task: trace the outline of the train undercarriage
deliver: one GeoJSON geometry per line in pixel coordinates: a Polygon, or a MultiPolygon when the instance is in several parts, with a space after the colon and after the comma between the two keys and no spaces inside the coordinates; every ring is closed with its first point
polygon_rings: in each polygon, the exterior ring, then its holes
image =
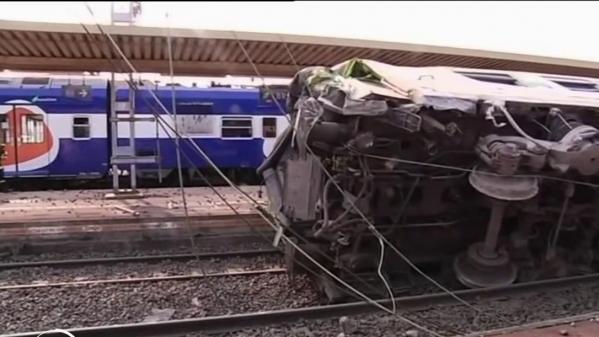
{"type": "MultiPolygon", "coordinates": [[[[440,262],[465,286],[474,288],[503,286],[518,282],[588,273],[599,270],[599,220],[597,202],[599,163],[599,95],[538,88],[514,88],[513,84],[478,82],[448,69],[394,67],[371,61],[351,60],[333,68],[314,67],[301,70],[291,83],[288,107],[292,126],[279,138],[274,151],[259,170],[265,180],[272,211],[290,237],[317,262],[344,280],[372,279],[376,289],[381,289],[380,279],[404,281],[414,275],[414,266],[440,262]]],[[[289,261],[305,261],[295,249],[289,249],[289,261]]],[[[339,295],[330,289],[326,293],[332,301],[339,295]]]]}

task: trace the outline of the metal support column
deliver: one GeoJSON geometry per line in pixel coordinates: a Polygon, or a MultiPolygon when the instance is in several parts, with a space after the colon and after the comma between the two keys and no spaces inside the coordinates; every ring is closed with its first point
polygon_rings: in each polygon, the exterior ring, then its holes
{"type": "MultiPolygon", "coordinates": [[[[136,156],[135,138],[135,88],[131,87],[129,89],[129,119],[130,117],[129,126],[129,143],[131,148],[132,156],[136,156]]],[[[133,161],[130,166],[130,181],[132,192],[136,193],[137,183],[136,165],[133,161]]],[[[133,83],[133,75],[129,74],[130,83],[133,83]]]]}
{"type": "Polygon", "coordinates": [[[118,126],[117,116],[116,109],[116,85],[115,76],[114,72],[111,73],[110,94],[110,109],[111,145],[111,158],[112,170],[113,192],[118,194],[119,188],[119,172],[118,167],[113,158],[117,155],[118,126]]]}

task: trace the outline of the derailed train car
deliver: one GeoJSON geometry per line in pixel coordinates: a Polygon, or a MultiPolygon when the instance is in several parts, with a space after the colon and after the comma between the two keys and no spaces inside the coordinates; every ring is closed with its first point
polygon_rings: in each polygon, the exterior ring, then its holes
{"type": "Polygon", "coordinates": [[[537,279],[586,273],[599,268],[598,213],[599,151],[599,80],[586,78],[517,72],[439,67],[397,67],[369,60],[354,59],[330,68],[312,67],[298,71],[292,82],[287,103],[291,126],[278,140],[274,150],[259,169],[265,180],[273,211],[288,232],[304,250],[343,279],[384,276],[387,281],[405,283],[413,272],[409,263],[447,265],[460,282],[469,287],[490,287],[537,279]],[[381,241],[386,249],[382,260],[381,241]]]}

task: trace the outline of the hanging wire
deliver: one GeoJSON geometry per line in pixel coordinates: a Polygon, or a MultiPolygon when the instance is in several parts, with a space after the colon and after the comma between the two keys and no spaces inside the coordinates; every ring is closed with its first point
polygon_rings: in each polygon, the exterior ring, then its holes
{"type": "MultiPolygon", "coordinates": [[[[203,275],[207,275],[204,265],[201,261],[195,240],[188,219],[188,208],[185,207],[185,225],[186,231],[190,240],[191,248],[192,252],[195,256],[195,258],[203,275]]],[[[222,306],[230,309],[230,305],[224,302],[222,298],[214,288],[211,286],[209,287],[217,301],[219,301],[222,306]]],[[[108,58],[112,68],[117,70],[122,73],[126,71],[117,64],[115,64],[111,58],[108,58]]],[[[130,90],[139,90],[139,88],[134,81],[126,80],[125,81],[129,86],[130,90]]],[[[81,25],[87,34],[95,39],[94,35],[90,33],[85,24],[81,23],[81,25]]],[[[96,21],[96,26],[105,38],[107,36],[100,25],[96,21]]],[[[93,11],[86,2],[85,3],[94,21],[95,17],[93,11]]],[[[103,41],[107,45],[109,51],[111,48],[111,44],[103,41]]],[[[173,138],[168,133],[169,138],[173,138]]],[[[137,74],[136,71],[131,74],[137,74]]],[[[144,86],[147,90],[151,90],[144,86]]],[[[116,86],[115,82],[112,84],[116,86]]],[[[116,48],[119,52],[120,49],[116,48]]],[[[116,93],[116,87],[114,92],[116,93]]],[[[183,206],[186,206],[185,202],[183,206]]]]}
{"type": "Polygon", "coordinates": [[[170,81],[171,91],[171,101],[175,134],[176,157],[179,187],[184,211],[186,227],[195,251],[195,241],[189,222],[189,213],[183,177],[181,161],[181,153],[179,144],[180,142],[180,137],[178,131],[178,126],[176,102],[176,90],[174,80],[174,73],[172,49],[172,40],[169,14],[167,12],[166,16],[168,23],[167,46],[167,50],[169,62],[170,81]]]}
{"type": "MultiPolygon", "coordinates": [[[[185,153],[186,152],[181,151],[188,161],[195,169],[200,176],[205,182],[225,203],[230,208],[239,216],[237,212],[219,193],[211,184],[201,173],[197,167],[185,153]]],[[[155,111],[145,97],[141,96],[145,103],[151,108],[152,112],[160,123],[159,123],[168,137],[171,138],[170,133],[165,127],[165,124],[169,129],[174,130],[160,115],[160,113],[155,111]]],[[[349,270],[350,275],[351,275],[364,285],[365,285],[372,290],[375,290],[372,285],[350,271],[349,270]]],[[[301,236],[295,231],[289,228],[293,235],[302,239],[302,241],[307,242],[307,240],[301,236]]],[[[251,200],[255,206],[260,204],[248,194],[244,195],[251,200]]],[[[312,270],[303,264],[298,261],[296,261],[300,266],[309,271],[312,270]]],[[[253,227],[248,221],[244,221],[249,227],[253,232],[253,227]]],[[[131,87],[139,90],[136,84],[130,83],[131,87]]],[[[328,255],[320,254],[324,257],[328,259],[333,262],[328,255]]],[[[265,238],[266,242],[270,239],[265,238]]],[[[356,294],[350,293],[351,296],[356,294]]],[[[262,209],[258,206],[259,210],[262,209]]],[[[315,276],[317,274],[314,272],[315,276]]],[[[356,297],[359,299],[361,297],[356,297]]],[[[342,288],[339,289],[343,290],[342,288]]]]}
{"type": "Polygon", "coordinates": [[[377,268],[377,273],[380,279],[382,280],[391,300],[392,308],[392,312],[396,313],[396,304],[394,300],[394,296],[391,288],[389,284],[384,276],[382,272],[382,268],[384,261],[385,249],[385,245],[383,241],[379,237],[378,242],[379,240],[380,250],[380,256],[377,268]]]}
{"type": "MultiPolygon", "coordinates": [[[[353,292],[354,294],[372,304],[378,308],[388,313],[393,315],[402,321],[436,337],[444,337],[436,332],[401,315],[398,315],[396,309],[396,304],[393,298],[391,299],[392,305],[392,310],[390,310],[375,300],[370,298],[352,286],[342,279],[332,273],[325,267],[313,258],[306,252],[302,249],[287,236],[283,235],[282,238],[295,249],[307,258],[311,263],[315,265],[329,276],[353,292]]],[[[251,225],[224,197],[213,188],[221,200],[227,204],[227,206],[249,226],[251,225]]],[[[174,131],[172,127],[165,122],[160,115],[156,115],[161,121],[161,126],[174,131]]],[[[264,220],[276,231],[275,226],[277,226],[260,212],[264,220]]],[[[383,250],[381,256],[381,264],[384,258],[383,250]]],[[[184,152],[181,153],[191,162],[184,152]]],[[[299,264],[304,268],[307,266],[299,264]]],[[[221,175],[224,179],[227,176],[221,175]]],[[[388,291],[392,291],[389,288],[388,291]]],[[[459,337],[459,335],[454,337],[459,337]]]]}
{"type": "Polygon", "coordinates": [[[184,207],[184,213],[187,220],[189,215],[184,185],[182,169],[181,162],[181,156],[179,148],[180,137],[178,132],[178,128],[179,124],[177,120],[176,95],[176,90],[174,80],[173,55],[172,54],[172,42],[170,22],[170,18],[168,12],[166,15],[168,23],[167,46],[168,57],[169,61],[169,65],[171,93],[171,101],[173,117],[174,128],[176,133],[175,137],[176,151],[176,157],[178,176],[179,183],[182,202],[184,207]]]}
{"type": "MultiPolygon", "coordinates": [[[[381,240],[386,244],[403,260],[414,270],[423,277],[440,289],[461,303],[479,313],[482,311],[457,295],[452,291],[435,280],[417,266],[383,235],[355,204],[351,197],[347,195],[347,192],[334,180],[332,175],[320,160],[316,160],[317,163],[328,178],[332,180],[332,184],[335,186],[348,202],[349,204],[364,221],[367,225],[368,228],[376,238],[381,240]]],[[[240,41],[234,31],[230,31],[238,43],[247,60],[255,71],[258,76],[262,77],[251,57],[246,49],[240,41]]],[[[303,144],[310,154],[317,157],[305,140],[303,144]]],[[[284,110],[276,99],[274,101],[280,111],[287,116],[284,110]]],[[[275,97],[266,83],[265,86],[273,98],[275,97]]],[[[294,128],[290,120],[290,128],[294,128]]],[[[287,48],[289,52],[291,51],[287,48]]]]}
{"type": "MultiPolygon", "coordinates": [[[[497,173],[484,171],[478,171],[471,168],[440,164],[428,163],[429,162],[414,161],[392,157],[383,156],[364,153],[354,149],[350,149],[355,153],[370,158],[401,163],[410,165],[434,168],[458,171],[468,173],[476,172],[478,175],[501,176],[497,173]]],[[[595,188],[599,188],[599,184],[592,183],[557,177],[538,174],[516,174],[511,177],[536,178],[546,180],[550,180],[595,188]]]]}
{"type": "MultiPolygon", "coordinates": [[[[323,272],[355,293],[365,300],[384,311],[395,314],[376,301],[355,288],[323,266],[288,237],[283,232],[282,239],[307,258],[312,263],[320,268],[323,272]]],[[[231,187],[244,196],[250,197],[230,180],[201,148],[193,140],[186,138],[189,142],[202,156],[205,160],[231,187]]],[[[127,58],[122,51],[111,35],[103,30],[96,21],[96,25],[102,34],[108,38],[119,55],[128,66],[131,72],[136,74],[138,73],[135,68],[127,58]]],[[[442,337],[437,333],[419,325],[404,317],[399,317],[404,321],[435,336],[442,337]]],[[[170,116],[169,112],[164,105],[152,91],[145,88],[163,111],[170,116]]],[[[265,221],[276,231],[280,231],[280,224],[275,224],[261,212],[259,213],[265,221]]],[[[95,16],[89,4],[85,3],[90,13],[95,21],[95,16]]],[[[262,205],[256,204],[258,210],[263,210],[262,205]]],[[[169,124],[165,125],[174,132],[177,133],[169,124]]],[[[276,103],[278,105],[277,99],[273,99],[276,103]]],[[[252,197],[247,199],[252,202],[252,197]]],[[[161,116],[156,117],[161,119],[161,116]]],[[[272,92],[269,91],[273,97],[272,92]]]]}
{"type": "MultiPolygon", "coordinates": [[[[284,234],[282,238],[296,250],[306,257],[309,261],[317,266],[330,277],[343,285],[370,303],[383,310],[390,313],[394,313],[357,289],[341,279],[318,262],[311,256],[298,246],[284,234]]],[[[194,142],[190,140],[190,144],[195,148],[211,167],[213,167],[222,178],[233,188],[238,192],[246,197],[251,203],[253,199],[233,183],[218,167],[202,149],[194,142]]],[[[104,31],[99,24],[96,24],[101,33],[108,38],[114,48],[133,73],[137,73],[135,68],[124,54],[112,36],[104,31]]],[[[261,75],[252,61],[252,66],[259,75],[268,91],[281,112],[288,118],[284,111],[261,75]]],[[[164,105],[152,91],[145,88],[150,94],[164,112],[168,115],[170,114],[164,105]]],[[[267,217],[263,216],[263,212],[258,212],[275,231],[280,232],[279,225],[275,224],[267,217]]],[[[95,18],[93,11],[86,2],[86,4],[91,15],[95,18]]],[[[341,189],[339,185],[333,182],[340,191],[346,196],[345,192],[341,189]]],[[[381,236],[382,240],[388,245],[391,245],[385,238],[381,236]]],[[[373,226],[368,219],[365,220],[371,228],[373,226]]],[[[240,44],[243,51],[249,57],[244,47],[240,44]]],[[[439,336],[435,332],[429,331],[432,335],[439,336]]],[[[363,213],[358,210],[359,214],[364,217],[363,213]]],[[[351,199],[350,204],[355,207],[351,199]]],[[[263,210],[259,204],[258,208],[263,210]]],[[[310,148],[308,148],[311,153],[312,151],[310,148]]],[[[449,293],[455,296],[455,294],[449,293]]],[[[479,310],[473,307],[477,311],[479,310]]]]}
{"type": "MultiPolygon", "coordinates": [[[[253,225],[239,213],[229,203],[201,172],[195,164],[184,151],[180,150],[182,154],[198,175],[228,207],[232,209],[235,214],[241,218],[251,231],[260,236],[268,242],[270,242],[270,239],[265,237],[263,233],[255,230],[253,225]]],[[[371,290],[376,291],[377,289],[373,287],[371,283],[367,282],[351,271],[344,268],[342,269],[371,290]]],[[[161,117],[157,119],[158,125],[162,128],[166,135],[172,138],[165,125],[169,125],[161,117]]],[[[142,99],[151,110],[154,116],[160,116],[160,113],[155,111],[152,106],[144,96],[141,96],[142,99]]],[[[317,276],[317,273],[300,261],[295,260],[296,263],[309,272],[317,276]]],[[[302,236],[291,228],[287,229],[296,237],[300,238],[304,243],[308,243],[307,239],[302,236]]],[[[319,251],[317,251],[323,258],[327,259],[331,262],[335,262],[331,257],[319,251]]],[[[361,298],[350,292],[349,294],[355,298],[359,299],[361,298]]],[[[335,284],[340,290],[345,291],[344,289],[335,284]]],[[[134,83],[130,85],[138,90],[134,83]]],[[[258,202],[254,200],[254,204],[258,204],[258,202]]]]}
{"type": "MultiPolygon", "coordinates": [[[[518,176],[537,177],[543,177],[543,178],[566,182],[570,182],[583,185],[595,187],[599,187],[599,185],[582,182],[579,182],[566,179],[557,178],[549,176],[548,177],[537,175],[520,175],[518,176]]],[[[408,164],[433,167],[435,165],[438,169],[440,165],[423,163],[421,162],[413,162],[411,163],[408,161],[396,158],[386,158],[386,160],[392,160],[408,164]]],[[[460,170],[468,172],[472,172],[472,169],[465,169],[458,167],[454,167],[443,165],[442,164],[443,168],[449,169],[460,170]]]]}

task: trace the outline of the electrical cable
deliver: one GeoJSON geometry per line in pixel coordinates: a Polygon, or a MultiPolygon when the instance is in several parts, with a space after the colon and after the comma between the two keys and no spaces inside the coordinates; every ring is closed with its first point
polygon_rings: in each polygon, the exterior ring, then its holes
{"type": "MultiPolygon", "coordinates": [[[[295,249],[303,254],[309,261],[318,266],[327,274],[334,279],[359,295],[364,299],[383,310],[389,312],[389,310],[377,302],[353,287],[349,284],[335,275],[315,260],[313,258],[286,236],[282,234],[282,238],[295,249]]],[[[244,191],[240,190],[218,167],[196,143],[189,139],[188,139],[193,146],[204,158],[213,169],[233,188],[243,195],[247,195],[244,191]]],[[[134,66],[129,61],[111,36],[107,33],[103,32],[111,42],[117,51],[131,70],[132,73],[137,73],[134,66]]],[[[168,115],[171,115],[155,94],[151,90],[147,90],[164,112],[168,115]]],[[[278,225],[272,223],[268,217],[262,216],[272,227],[276,231],[278,231],[278,225]]],[[[93,17],[93,12],[86,2],[88,9],[93,17]]],[[[426,331],[436,336],[441,336],[431,331],[426,331]]],[[[98,25],[100,29],[102,28],[98,25]]]]}
{"type": "MultiPolygon", "coordinates": [[[[245,223],[252,232],[259,235],[268,242],[272,241],[265,237],[264,234],[254,229],[252,224],[230,204],[210,182],[200,170],[190,157],[183,151],[180,152],[182,154],[198,175],[219,198],[245,223]]],[[[157,117],[158,124],[169,138],[172,138],[166,128],[167,123],[153,108],[146,98],[142,96],[142,100],[149,106],[152,111],[153,115],[157,117]]],[[[372,285],[350,271],[348,270],[351,276],[355,278],[364,285],[370,288],[370,290],[376,290],[372,285]]],[[[294,260],[298,265],[316,276],[318,276],[317,272],[316,272],[301,262],[302,261],[294,260]]],[[[295,237],[299,238],[305,243],[309,242],[302,236],[293,229],[289,229],[295,237]]],[[[329,256],[319,251],[318,252],[321,256],[330,260],[330,262],[334,262],[329,256]]],[[[358,299],[361,297],[355,297],[355,294],[351,293],[348,294],[358,299]]],[[[344,291],[344,289],[335,284],[340,290],[344,291]]],[[[138,90],[133,83],[132,86],[138,90]]],[[[255,199],[254,203],[258,203],[255,199]]]]}
{"type": "MultiPolygon", "coordinates": [[[[347,200],[351,206],[364,220],[368,226],[368,228],[377,238],[381,239],[401,258],[413,269],[419,274],[437,287],[457,300],[477,312],[480,312],[480,310],[461,298],[431,277],[419,268],[390,242],[378,231],[372,223],[347,195],[340,185],[335,182],[333,177],[320,160],[316,160],[321,169],[341,193],[347,200]]],[[[232,31],[233,36],[234,36],[247,59],[258,76],[262,77],[251,57],[246,49],[238,38],[236,33],[232,31]]],[[[268,85],[264,84],[267,89],[270,93],[275,103],[281,112],[285,115],[285,112],[273,95],[268,85]]],[[[304,145],[311,155],[316,156],[312,149],[307,143],[307,136],[304,145]]],[[[382,281],[386,284],[386,280],[383,277],[382,281]]],[[[288,118],[291,127],[291,120],[288,118]]],[[[299,111],[296,113],[300,114],[302,112],[299,111]]],[[[287,47],[287,51],[290,52],[290,51],[287,47]]],[[[294,63],[296,61],[292,58],[294,63]]]]}
{"type": "Polygon", "coordinates": [[[172,54],[172,41],[170,23],[170,19],[167,12],[168,27],[167,42],[167,49],[169,64],[170,79],[171,89],[171,99],[173,118],[174,128],[177,133],[175,138],[176,148],[176,157],[178,176],[181,195],[182,202],[184,207],[184,211],[186,219],[188,218],[189,214],[188,210],[183,178],[181,163],[181,156],[180,152],[179,147],[180,138],[178,132],[178,127],[176,101],[176,92],[174,80],[173,55],[172,54]]]}
{"type": "MultiPolygon", "coordinates": [[[[380,247],[380,256],[379,261],[377,267],[377,271],[378,275],[381,280],[386,280],[386,279],[382,273],[382,268],[384,260],[385,245],[383,241],[379,237],[378,240],[380,247]]],[[[388,282],[384,281],[384,285],[388,293],[391,300],[392,306],[392,312],[396,312],[396,304],[394,300],[392,299],[394,298],[392,290],[388,282]]]]}
{"type": "MultiPolygon", "coordinates": [[[[172,137],[166,128],[165,125],[172,129],[170,126],[154,108],[142,94],[141,98],[150,109],[165,133],[170,139],[172,137]]],[[[208,186],[231,208],[233,207],[227,202],[204,176],[198,168],[183,150],[181,152],[186,158],[186,159],[208,186]]],[[[377,289],[350,270],[348,270],[344,267],[340,268],[347,272],[359,282],[375,292],[377,289]]],[[[305,244],[309,241],[292,228],[287,229],[296,237],[300,238],[305,244]]],[[[318,250],[317,252],[323,257],[333,263],[335,262],[331,257],[318,250]]],[[[127,82],[132,89],[139,91],[139,87],[133,82],[127,82]]],[[[248,194],[244,195],[251,200],[253,204],[258,205],[259,203],[248,194]]],[[[312,270],[296,260],[296,263],[300,264],[301,267],[311,272],[312,270]]],[[[251,231],[254,231],[253,227],[248,221],[244,221],[251,231]]],[[[335,284],[340,290],[344,291],[344,289],[335,284]]],[[[348,294],[352,296],[356,296],[352,293],[348,294]]],[[[232,210],[238,215],[239,215],[234,209],[232,210]]],[[[266,237],[265,240],[271,242],[266,237]]],[[[194,140],[187,139],[192,142],[194,140]]],[[[313,274],[317,275],[314,271],[313,274]]],[[[356,298],[360,300],[360,297],[356,298]]]]}
{"type": "MultiPolygon", "coordinates": [[[[202,149],[197,146],[197,144],[191,140],[190,141],[191,143],[196,150],[204,157],[206,158],[209,163],[227,182],[232,187],[242,194],[244,194],[244,192],[242,191],[234,184],[218,168],[210,159],[204,152],[202,149]]],[[[116,44],[116,43],[108,33],[107,35],[108,37],[116,48],[119,53],[126,63],[133,69],[134,69],[131,64],[116,44]]],[[[384,236],[382,236],[378,237],[392,247],[392,249],[401,256],[401,253],[398,252],[397,248],[392,245],[388,242],[384,236]]],[[[166,110],[162,103],[159,101],[153,92],[149,91],[153,97],[165,111],[168,115],[168,110],[166,110]]],[[[342,190],[333,180],[333,182],[340,191],[345,195],[345,191],[342,190]]],[[[376,228],[370,223],[369,225],[372,231],[374,228],[375,234],[376,232],[376,228]]],[[[362,217],[366,217],[360,212],[360,210],[356,208],[358,212],[362,217]]],[[[356,207],[355,206],[351,200],[349,200],[352,205],[352,207],[356,207]]],[[[275,104],[276,104],[280,107],[280,106],[276,99],[275,100],[275,104]]],[[[369,220],[365,218],[365,219],[369,224],[369,220]]],[[[309,256],[307,256],[308,259],[312,258],[309,256]]],[[[325,169],[325,173],[329,173],[325,169]]],[[[325,270],[326,273],[329,270],[325,270]]],[[[265,87],[268,88],[267,84],[265,87]]],[[[341,281],[343,280],[339,280],[337,281],[341,281]]],[[[271,225],[273,225],[272,222],[271,225]]],[[[377,234],[380,235],[380,233],[377,234]]]]}
{"type": "MultiPolygon", "coordinates": [[[[191,246],[192,252],[195,256],[195,260],[198,262],[201,272],[205,275],[207,274],[205,270],[204,266],[201,261],[195,240],[190,227],[188,215],[188,210],[187,206],[186,199],[184,199],[185,223],[185,227],[187,232],[190,239],[191,246]]],[[[105,34],[103,30],[96,20],[93,11],[90,6],[86,2],[85,4],[90,14],[96,23],[97,28],[98,28],[104,37],[109,36],[111,41],[114,42],[114,40],[107,34],[105,34]]],[[[223,307],[230,309],[230,306],[223,301],[219,295],[212,286],[209,287],[217,301],[219,301],[223,307]]],[[[123,72],[122,68],[115,64],[109,57],[109,61],[112,67],[122,72],[123,72]]],[[[133,86],[137,87],[133,81],[126,80],[125,82],[129,84],[130,87],[133,86]]],[[[87,34],[93,36],[89,31],[85,25],[81,23],[82,27],[83,27],[87,34]]],[[[116,94],[116,83],[112,83],[115,87],[114,91],[116,94]]],[[[182,197],[185,197],[184,193],[184,189],[182,189],[182,197]]],[[[124,56],[120,50],[117,45],[117,50],[124,56]]],[[[110,44],[108,44],[108,50],[110,50],[110,44]]],[[[130,66],[130,61],[126,63],[130,66]]],[[[137,74],[136,70],[134,73],[137,74]]]]}
{"type": "MultiPolygon", "coordinates": [[[[474,172],[474,169],[463,167],[448,165],[423,162],[384,156],[369,154],[353,149],[352,150],[354,153],[362,155],[369,158],[397,162],[410,165],[427,167],[443,169],[463,172],[470,173],[474,172]]],[[[535,174],[516,174],[510,176],[515,177],[526,177],[550,180],[568,183],[595,188],[599,188],[599,184],[592,183],[545,175],[535,174]]],[[[500,174],[492,172],[482,171],[476,171],[476,173],[481,175],[500,176],[500,174]]]]}
{"type": "MultiPolygon", "coordinates": [[[[381,234],[353,202],[351,199],[347,198],[345,192],[334,180],[332,176],[324,166],[320,160],[316,161],[323,171],[341,193],[345,196],[349,203],[364,220],[368,225],[369,230],[371,230],[376,237],[382,240],[415,271],[443,291],[448,294],[461,303],[469,307],[480,314],[483,312],[458,296],[425,273],[419,268],[396,247],[387,240],[385,236],[381,234]]],[[[232,32],[244,54],[258,75],[261,76],[257,70],[257,68],[248,53],[240,42],[235,32],[232,32]]],[[[532,139],[522,130],[518,126],[505,109],[501,110],[506,116],[514,128],[518,129],[518,131],[532,139]]],[[[304,145],[311,155],[316,156],[305,139],[304,145]]],[[[566,179],[551,177],[547,178],[559,181],[573,182],[573,181],[566,179]]],[[[577,182],[582,185],[593,185],[599,188],[599,185],[581,182],[577,182]]],[[[276,104],[284,114],[284,111],[275,99],[276,104]]],[[[293,62],[297,65],[297,63],[291,54],[293,62]]],[[[289,54],[290,52],[288,46],[286,49],[289,54]]],[[[432,166],[436,164],[431,164],[428,166],[432,166]]],[[[420,164],[427,164],[425,163],[417,163],[420,164]]]]}
{"type": "MultiPolygon", "coordinates": [[[[423,277],[440,289],[461,303],[472,309],[478,313],[482,311],[458,296],[453,292],[442,285],[431,277],[418,267],[394,245],[385,238],[372,223],[347,195],[341,186],[335,182],[334,178],[324,165],[320,160],[316,160],[321,169],[329,179],[336,187],[346,199],[351,206],[364,220],[368,226],[369,229],[376,237],[384,242],[414,270],[423,277]]],[[[238,38],[236,33],[232,31],[233,36],[237,41],[239,46],[254,70],[258,76],[262,77],[251,57],[246,49],[238,38]]],[[[267,91],[269,91],[281,113],[285,113],[278,101],[274,97],[269,87],[265,84],[267,91]]],[[[317,157],[311,148],[307,143],[307,136],[303,144],[311,155],[317,157]]],[[[291,120],[288,118],[291,127],[293,128],[291,120]]],[[[301,110],[296,113],[300,114],[301,110]]],[[[387,282],[383,278],[383,282],[387,282]]],[[[290,51],[287,47],[287,51],[290,52],[290,51]]]]}

